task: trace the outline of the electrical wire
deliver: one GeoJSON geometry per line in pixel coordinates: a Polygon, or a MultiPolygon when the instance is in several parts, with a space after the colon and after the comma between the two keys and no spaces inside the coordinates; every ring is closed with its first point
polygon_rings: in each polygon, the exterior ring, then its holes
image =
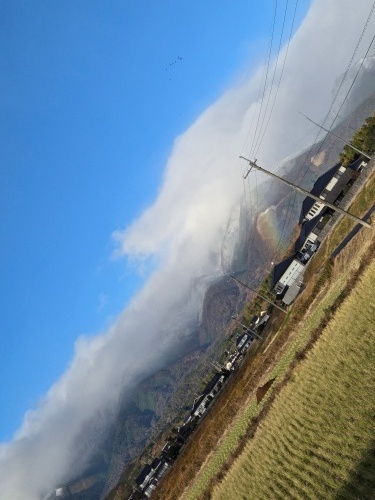
{"type": "MultiPolygon", "coordinates": [[[[258,153],[269,125],[277,98],[285,67],[293,30],[298,2],[298,0],[296,0],[291,28],[285,56],[282,68],[270,112],[267,119],[265,128],[262,130],[269,103],[276,70],[278,62],[278,58],[276,61],[270,91],[261,124],[259,129],[259,123],[264,101],[266,84],[268,78],[270,59],[272,48],[275,25],[277,3],[275,6],[270,48],[266,69],[266,76],[264,80],[262,99],[258,115],[257,122],[250,151],[250,159],[253,155],[258,153]]],[[[363,38],[372,15],[375,8],[375,0],[369,13],[348,65],[326,115],[323,122],[324,126],[330,115],[337,100],[344,83],[347,78],[354,59],[363,38]]],[[[283,226],[272,260],[274,260],[281,248],[285,234],[289,227],[294,212],[297,199],[297,193],[293,193],[291,200],[288,203],[287,215],[284,217],[283,226]]],[[[364,61],[368,54],[375,38],[374,36],[351,84],[340,107],[333,120],[330,129],[332,128],[348,97],[363,66],[364,61]]],[[[316,145],[321,131],[319,131],[314,142],[308,150],[305,156],[304,160],[295,177],[294,184],[300,176],[313,149],[316,145]]],[[[283,33],[288,2],[287,0],[284,15],[282,33],[283,33]]],[[[321,151],[327,136],[326,136],[320,145],[317,154],[321,151]]],[[[301,183],[307,174],[306,170],[298,182],[301,183]]],[[[252,223],[251,230],[250,244],[251,244],[254,228],[252,223]]],[[[256,183],[255,190],[258,198],[258,188],[257,179],[255,176],[256,183]]],[[[256,205],[256,213],[258,213],[258,199],[256,205]]],[[[249,194],[251,192],[248,176],[249,194]]],[[[282,36],[281,36],[279,46],[279,51],[282,36]]]]}
{"type": "MultiPolygon", "coordinates": [[[[347,77],[353,61],[366,30],[372,15],[375,9],[375,0],[371,8],[366,21],[352,55],[346,70],[344,74],[338,89],[331,104],[330,108],[326,115],[323,125],[328,118],[332,110],[344,82],[347,77]]],[[[375,39],[375,34],[370,43],[352,82],[339,109],[336,114],[329,129],[331,130],[349,95],[362,68],[365,60],[375,39]]],[[[283,228],[281,235],[279,239],[279,244],[277,248],[277,251],[281,248],[282,238],[284,232],[284,228],[287,228],[290,222],[291,216],[294,211],[297,198],[297,193],[295,193],[293,200],[292,207],[288,215],[288,222],[285,222],[283,228]]],[[[319,132],[313,144],[308,151],[302,166],[303,167],[306,163],[307,158],[310,154],[321,132],[319,132]]],[[[326,137],[322,142],[316,154],[319,154],[324,144],[326,137]]],[[[300,184],[308,173],[306,171],[299,181],[300,184]]],[[[297,180],[302,169],[301,167],[296,177],[297,180]]]]}
{"type": "MultiPolygon", "coordinates": [[[[253,140],[251,148],[252,150],[258,129],[260,117],[263,105],[267,83],[270,64],[272,51],[275,28],[277,13],[277,0],[275,0],[275,7],[273,13],[272,25],[267,64],[264,68],[258,92],[257,103],[260,99],[261,94],[261,102],[257,118],[257,122],[253,136],[253,140]]],[[[249,255],[252,251],[252,245],[258,209],[258,200],[257,202],[255,212],[253,211],[254,215],[251,219],[250,226],[249,249],[249,255]]],[[[253,204],[251,199],[252,188],[250,185],[248,178],[245,184],[243,185],[246,199],[246,185],[248,190],[251,210],[253,210],[253,204]]],[[[254,120],[256,113],[256,106],[254,108],[247,136],[248,137],[253,126],[254,120]]],[[[242,149],[244,149],[246,140],[246,138],[242,149]]],[[[256,192],[256,201],[258,199],[258,195],[256,192]]],[[[257,193],[257,184],[255,189],[257,193]]]]}
{"type": "MultiPolygon", "coordinates": [[[[351,84],[340,107],[336,114],[336,115],[331,125],[331,129],[342,109],[351,91],[360,72],[367,57],[373,43],[375,39],[375,35],[374,35],[370,43],[365,55],[362,59],[361,63],[351,84]]],[[[374,5],[375,7],[375,2],[374,5]]]]}
{"type": "MultiPolygon", "coordinates": [[[[291,26],[282,67],[272,104],[270,113],[267,120],[266,125],[263,131],[260,142],[257,147],[257,151],[258,151],[262,143],[270,122],[277,99],[283,75],[285,68],[290,46],[292,36],[294,27],[296,14],[299,0],[296,0],[294,7],[291,26]]],[[[290,221],[294,208],[294,202],[291,211],[290,208],[290,204],[288,205],[289,209],[287,216],[284,219],[283,226],[272,261],[274,259],[276,254],[279,252],[285,233],[289,226],[290,221]]],[[[275,68],[272,80],[271,87],[272,88],[275,76],[281,44],[282,44],[282,38],[285,26],[285,22],[288,6],[288,0],[287,0],[284,11],[284,15],[283,22],[279,44],[277,59],[275,63],[275,68]]],[[[271,92],[270,92],[266,107],[267,110],[271,92]]],[[[251,236],[252,238],[253,227],[251,230],[251,236]]],[[[296,198],[295,193],[293,198],[296,198]]],[[[263,124],[265,114],[262,123],[263,124]]]]}
{"type": "MultiPolygon", "coordinates": [[[[285,67],[288,54],[294,26],[296,14],[297,9],[299,0],[296,0],[293,15],[292,22],[285,54],[284,60],[276,90],[270,113],[267,120],[266,125],[264,130],[258,147],[255,152],[256,157],[262,144],[272,116],[275,105],[278,95],[285,67]]],[[[284,20],[285,22],[285,15],[284,20]]],[[[287,4],[288,6],[288,1],[287,4]]],[[[286,15],[286,10],[285,13],[286,15]]]]}
{"type": "MultiPolygon", "coordinates": [[[[351,66],[367,28],[372,15],[375,9],[375,1],[374,1],[367,18],[363,28],[361,34],[355,47],[345,72],[328,111],[323,121],[322,126],[324,126],[333,108],[335,102],[346,78],[347,78],[351,66]]],[[[296,183],[299,177],[306,165],[307,159],[310,155],[318,140],[321,131],[320,129],[313,143],[306,154],[305,158],[302,165],[299,170],[295,178],[294,183],[296,183]]],[[[314,156],[316,156],[320,153],[323,147],[328,136],[327,133],[314,156]]],[[[307,175],[307,169],[300,180],[297,183],[301,183],[307,175]]],[[[332,126],[338,115],[337,113],[334,120],[328,130],[331,130],[332,126]]],[[[369,51],[372,44],[371,41],[368,51],[369,51]]],[[[345,101],[349,94],[348,93],[344,100],[345,101]]],[[[357,74],[355,78],[356,80],[357,74]]]]}
{"type": "Polygon", "coordinates": [[[282,25],[281,31],[277,53],[276,60],[274,64],[274,68],[272,77],[269,89],[266,105],[262,119],[257,140],[256,141],[254,147],[254,155],[256,155],[259,148],[258,143],[262,136],[263,138],[262,130],[269,106],[270,101],[273,87],[275,79],[280,53],[285,25],[285,23],[289,0],[286,0],[282,25]]]}
{"type": "Polygon", "coordinates": [[[256,125],[253,138],[253,143],[252,143],[249,156],[252,157],[253,150],[256,137],[258,132],[259,122],[262,111],[265,94],[266,87],[267,83],[270,64],[272,51],[273,41],[275,28],[275,24],[277,11],[277,0],[275,0],[275,6],[272,25],[271,38],[270,45],[267,62],[266,67],[264,82],[262,96],[256,125]]]}

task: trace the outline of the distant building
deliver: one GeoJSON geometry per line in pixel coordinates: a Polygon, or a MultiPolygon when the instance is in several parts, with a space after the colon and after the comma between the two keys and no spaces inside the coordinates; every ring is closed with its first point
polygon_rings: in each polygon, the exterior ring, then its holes
{"type": "Polygon", "coordinates": [[[150,464],[146,464],[144,468],[143,468],[141,472],[136,479],[136,482],[138,486],[142,489],[144,489],[152,477],[153,475],[153,470],[150,464]]]}
{"type": "Polygon", "coordinates": [[[331,212],[328,213],[326,217],[320,214],[304,223],[301,228],[300,234],[295,243],[294,251],[301,263],[306,264],[310,258],[316,251],[321,242],[320,235],[322,230],[330,218],[331,212]]]}
{"type": "Polygon", "coordinates": [[[247,334],[242,334],[237,338],[236,345],[237,348],[240,352],[246,349],[250,343],[251,339],[249,335],[247,334]]]}
{"type": "Polygon", "coordinates": [[[304,265],[293,255],[292,255],[274,267],[271,283],[271,288],[279,295],[283,296],[283,301],[287,300],[289,303],[289,298],[285,298],[286,293],[290,288],[296,296],[299,292],[302,285],[304,272],[304,265]]]}
{"type": "Polygon", "coordinates": [[[262,311],[259,316],[257,315],[254,316],[251,321],[251,328],[253,328],[259,330],[263,328],[266,324],[270,318],[270,316],[266,311],[262,311]]]}
{"type": "Polygon", "coordinates": [[[151,464],[147,464],[142,470],[136,479],[136,482],[138,486],[143,492],[146,497],[150,497],[157,485],[159,480],[164,476],[170,466],[170,462],[164,458],[155,458],[151,464]]]}
{"type": "MultiPolygon", "coordinates": [[[[282,301],[287,305],[291,304],[302,289],[305,266],[321,244],[321,235],[322,231],[335,211],[322,203],[307,196],[303,202],[299,221],[301,228],[300,234],[294,246],[294,254],[275,266],[271,282],[271,288],[282,297],[282,301]]],[[[310,192],[323,200],[338,206],[363,169],[369,161],[360,158],[347,167],[337,164],[317,179],[310,192]]]]}
{"type": "MultiPolygon", "coordinates": [[[[316,196],[332,204],[338,204],[342,199],[352,184],[354,183],[360,172],[367,163],[365,160],[358,160],[348,167],[337,164],[317,179],[310,192],[316,196]]],[[[303,202],[299,222],[301,224],[316,217],[326,209],[325,205],[307,196],[303,202]]]]}
{"type": "Polygon", "coordinates": [[[203,415],[212,401],[220,390],[226,378],[224,374],[220,373],[216,373],[215,375],[207,385],[201,397],[201,399],[199,398],[193,408],[192,415],[199,418],[203,415]]]}

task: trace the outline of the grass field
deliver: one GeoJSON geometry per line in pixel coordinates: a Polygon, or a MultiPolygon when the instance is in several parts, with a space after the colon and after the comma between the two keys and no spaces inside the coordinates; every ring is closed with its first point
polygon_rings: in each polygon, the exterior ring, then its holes
{"type": "MultiPolygon", "coordinates": [[[[264,371],[263,383],[272,378],[276,378],[276,382],[265,399],[260,405],[256,405],[255,394],[249,394],[247,402],[242,399],[242,409],[227,427],[226,431],[212,449],[210,454],[192,482],[187,483],[187,478],[177,474],[178,479],[183,479],[182,483],[186,486],[184,493],[178,492],[178,487],[173,488],[165,498],[171,499],[180,498],[187,500],[209,498],[209,493],[215,483],[226,471],[233,460],[233,456],[246,440],[246,435],[256,419],[278,386],[283,383],[300,353],[304,351],[316,334],[332,315],[337,304],[350,287],[351,276],[355,275],[362,262],[367,260],[369,248],[373,240],[373,231],[364,230],[355,237],[335,260],[334,264],[330,262],[319,263],[319,271],[313,262],[315,269],[305,291],[297,300],[283,326],[280,328],[274,343],[267,352],[268,342],[264,349],[267,355],[273,356],[273,367],[264,371]]],[[[346,220],[342,219],[325,243],[324,254],[329,255],[336,247],[337,233],[342,233],[342,226],[347,224],[346,220]]],[[[368,193],[373,191],[375,184],[374,175],[372,179],[358,197],[355,204],[362,203],[361,211],[369,204],[368,193]]],[[[208,432],[213,429],[211,425],[208,432]]]]}
{"type": "Polygon", "coordinates": [[[351,293],[338,310],[305,360],[294,370],[292,380],[281,390],[268,415],[220,485],[215,488],[213,499],[217,500],[248,499],[334,499],[375,499],[375,464],[374,447],[375,425],[374,371],[375,351],[374,345],[375,305],[370,298],[375,280],[375,264],[373,260],[351,293]]]}
{"type": "MultiPolygon", "coordinates": [[[[155,499],[172,500],[179,498],[187,500],[210,498],[214,485],[223,477],[243,447],[253,435],[259,421],[265,417],[274,396],[287,381],[302,354],[308,350],[350,290],[357,277],[375,249],[373,242],[373,231],[363,230],[356,236],[333,262],[322,261],[315,256],[311,266],[313,270],[305,291],[296,301],[283,324],[278,326],[259,347],[257,352],[242,370],[246,373],[234,386],[233,395],[232,389],[218,401],[217,411],[204,420],[193,439],[175,465],[171,473],[155,492],[155,499]],[[276,378],[275,382],[264,400],[257,406],[254,388],[267,382],[272,378],[276,378]]],[[[375,185],[374,174],[355,201],[352,209],[359,213],[364,211],[373,200],[372,195],[375,185]]],[[[326,259],[335,248],[337,237],[347,223],[342,219],[324,244],[323,253],[326,259]]]]}
{"type": "MultiPolygon", "coordinates": [[[[286,317],[278,312],[273,316],[272,325],[265,339],[254,343],[241,370],[229,382],[218,399],[212,411],[208,413],[171,469],[155,491],[152,497],[156,500],[199,500],[211,498],[215,488],[215,497],[232,499],[247,498],[258,500],[278,498],[330,498],[326,490],[321,494],[314,491],[308,496],[306,488],[311,482],[307,474],[304,480],[304,490],[301,486],[291,487],[284,477],[277,479],[281,485],[277,495],[272,489],[266,493],[252,491],[249,486],[253,477],[246,468],[251,464],[253,445],[259,438],[274,407],[275,398],[293,379],[296,369],[303,369],[299,362],[314,345],[324,328],[335,316],[336,310],[345,299],[368,263],[375,256],[374,230],[362,230],[333,261],[328,257],[350,228],[346,219],[342,218],[331,232],[312,261],[307,273],[308,281],[305,291],[297,299],[286,317]],[[256,401],[256,389],[274,378],[274,383],[259,405],[256,401]],[[244,474],[240,481],[238,477],[231,482],[236,469],[240,470],[240,460],[245,460],[243,452],[246,446],[247,463],[240,474],[244,474]],[[231,489],[240,482],[246,485],[240,493],[231,489]],[[288,485],[287,492],[284,482],[288,485]],[[217,486],[223,480],[222,486],[217,486]]],[[[357,465],[357,477],[369,476],[369,462],[375,468],[366,456],[367,444],[363,449],[363,465],[357,455],[350,455],[350,440],[343,440],[337,455],[347,467],[347,474],[357,465]]],[[[358,215],[363,214],[373,202],[375,194],[375,173],[371,177],[354,201],[350,210],[358,215]]],[[[310,431],[299,433],[299,421],[288,435],[279,441],[278,449],[286,449],[293,433],[303,442],[313,437],[310,431]]],[[[336,498],[343,499],[356,498],[361,499],[374,497],[352,496],[351,488],[355,488],[355,474],[352,481],[340,473],[341,484],[347,484],[336,498]]],[[[275,470],[281,471],[288,467],[288,457],[267,470],[270,478],[275,470]]],[[[323,466],[321,473],[325,473],[325,456],[320,451],[322,465],[317,458],[310,458],[315,467],[323,466]]],[[[121,500],[125,498],[120,485],[110,498],[121,500]]],[[[334,459],[330,465],[332,481],[338,485],[334,459]]],[[[342,383],[353,384],[352,377],[359,374],[354,370],[342,383]]],[[[361,435],[353,433],[355,442],[362,440],[361,435]]],[[[371,298],[371,288],[369,287],[365,301],[371,298]]],[[[290,404],[285,403],[285,407],[293,414],[290,404]]],[[[294,461],[289,472],[293,475],[295,466],[294,461]]],[[[315,414],[310,412],[307,425],[315,414]]],[[[328,436],[330,436],[330,426],[326,426],[328,436]]],[[[344,437],[346,430],[344,425],[341,432],[344,437]]],[[[322,406],[316,413],[325,411],[322,406]]],[[[350,364],[353,355],[347,357],[350,364]]],[[[360,412],[355,412],[359,419],[360,412]]]]}

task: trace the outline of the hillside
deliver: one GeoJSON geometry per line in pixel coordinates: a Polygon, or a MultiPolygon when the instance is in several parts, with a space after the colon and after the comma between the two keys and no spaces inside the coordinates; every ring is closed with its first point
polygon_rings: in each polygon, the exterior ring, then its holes
{"type": "MultiPolygon", "coordinates": [[[[277,393],[294,375],[293,370],[314,344],[329,321],[333,319],[335,311],[345,299],[363,271],[374,256],[374,230],[360,231],[337,256],[334,261],[328,258],[340,242],[344,234],[349,233],[353,224],[346,219],[342,219],[322,246],[309,269],[309,281],[305,291],[298,299],[283,324],[276,324],[266,337],[249,356],[248,361],[236,385],[217,403],[217,412],[209,416],[203,421],[194,438],[176,463],[173,471],[161,484],[154,496],[163,500],[179,498],[193,499],[208,498],[213,486],[223,477],[242,448],[253,437],[259,423],[267,414],[277,393]],[[259,403],[256,396],[257,390],[272,380],[274,381],[265,398],[259,403]]],[[[363,214],[375,198],[375,174],[354,202],[351,211],[363,214]]]]}
{"type": "Polygon", "coordinates": [[[373,445],[373,437],[375,433],[375,419],[373,390],[375,384],[373,327],[375,323],[375,307],[369,296],[375,277],[375,260],[373,259],[359,281],[322,333],[317,343],[295,370],[291,379],[277,397],[268,415],[219,485],[215,489],[212,498],[216,500],[231,500],[235,498],[279,498],[372,499],[375,493],[375,459],[373,445]]]}
{"type": "MultiPolygon", "coordinates": [[[[148,377],[140,383],[132,398],[120,401],[118,414],[115,424],[109,431],[105,446],[93,460],[93,464],[100,463],[99,474],[104,496],[111,490],[131,462],[141,454],[146,445],[160,436],[172,425],[179,421],[184,408],[191,399],[191,395],[198,391],[207,372],[207,365],[222,349],[222,342],[232,330],[231,317],[242,309],[251,296],[245,290],[233,285],[225,278],[216,280],[206,288],[199,324],[192,325],[180,333],[189,340],[179,350],[178,355],[172,353],[170,361],[162,370],[148,377]]],[[[237,234],[238,239],[232,264],[232,271],[237,271],[240,279],[257,286],[269,270],[270,262],[281,256],[287,246],[298,219],[300,207],[300,197],[284,186],[273,183],[265,183],[259,186],[258,214],[246,213],[246,204],[242,204],[237,234]]],[[[292,180],[299,179],[305,188],[309,188],[318,174],[326,170],[337,160],[342,144],[330,136],[324,143],[320,143],[284,164],[285,176],[292,180]],[[315,157],[320,148],[319,161],[315,157]]],[[[363,103],[336,129],[336,133],[349,138],[352,132],[375,108],[375,94],[363,103]]],[[[91,463],[87,473],[91,475],[93,467],[91,463]]],[[[233,237],[230,227],[227,232],[233,237]]]]}

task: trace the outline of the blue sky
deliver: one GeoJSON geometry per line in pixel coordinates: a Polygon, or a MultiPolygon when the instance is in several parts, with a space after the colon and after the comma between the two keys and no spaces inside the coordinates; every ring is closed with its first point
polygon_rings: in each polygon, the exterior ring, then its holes
{"type": "MultiPolygon", "coordinates": [[[[354,63],[363,57],[375,31],[375,13],[362,38],[361,34],[374,0],[364,0],[353,7],[352,0],[329,0],[299,1],[294,37],[286,47],[295,2],[288,2],[287,26],[279,59],[275,55],[286,1],[278,1],[274,48],[267,85],[263,86],[274,2],[244,1],[187,2],[183,1],[72,2],[0,2],[0,100],[1,104],[0,193],[2,290],[0,308],[1,353],[0,376],[0,500],[37,500],[55,486],[78,476],[117,413],[119,394],[129,394],[136,382],[167,363],[191,323],[198,320],[207,279],[227,271],[222,255],[230,264],[238,221],[239,200],[244,198],[243,165],[237,155],[249,155],[255,132],[266,132],[256,153],[260,164],[276,168],[287,157],[308,146],[316,136],[316,128],[297,113],[299,109],[319,122],[332,104],[332,94],[361,37],[354,63]],[[266,101],[277,95],[276,107],[269,107],[269,127],[260,89],[266,89],[266,101]],[[255,125],[263,110],[264,129],[255,125]],[[273,69],[283,80],[272,79],[273,69]]],[[[338,100],[344,96],[352,81],[351,70],[338,100]]],[[[248,180],[248,191],[258,189],[248,180]]],[[[260,197],[264,187],[259,176],[260,197]]]]}
{"type": "MultiPolygon", "coordinates": [[[[169,1],[94,1],[34,2],[13,0],[0,2],[1,176],[0,190],[2,292],[0,300],[1,361],[0,368],[0,440],[8,440],[21,423],[25,411],[31,408],[65,369],[73,354],[74,341],[80,334],[93,334],[105,329],[146,279],[124,261],[111,259],[113,247],[112,232],[129,224],[154,200],[162,180],[164,168],[175,138],[185,130],[199,114],[241,76],[248,74],[267,54],[274,2],[220,0],[213,2],[169,1]]],[[[304,1],[299,4],[297,27],[310,2],[304,1]]]]}

